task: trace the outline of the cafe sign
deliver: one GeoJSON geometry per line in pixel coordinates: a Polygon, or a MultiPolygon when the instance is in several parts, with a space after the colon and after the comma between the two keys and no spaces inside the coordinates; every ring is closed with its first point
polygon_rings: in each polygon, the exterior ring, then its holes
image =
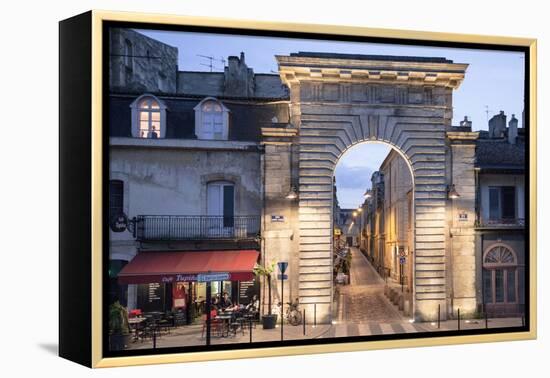
{"type": "Polygon", "coordinates": [[[200,282],[222,281],[225,281],[230,280],[231,276],[230,273],[226,272],[221,272],[223,273],[212,273],[198,274],[197,277],[197,281],[200,282]]]}

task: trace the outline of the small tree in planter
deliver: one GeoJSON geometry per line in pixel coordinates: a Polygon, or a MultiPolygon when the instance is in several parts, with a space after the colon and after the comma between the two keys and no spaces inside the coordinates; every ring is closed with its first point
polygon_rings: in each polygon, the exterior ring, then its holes
{"type": "Polygon", "coordinates": [[[109,328],[110,348],[112,351],[123,350],[128,343],[130,334],[128,317],[128,313],[126,308],[120,304],[121,303],[117,300],[109,306],[109,328]]]}
{"type": "Polygon", "coordinates": [[[274,329],[277,322],[277,314],[272,314],[272,304],[271,281],[271,274],[275,271],[275,267],[276,263],[272,262],[269,266],[263,266],[256,264],[253,271],[256,276],[265,276],[268,284],[268,314],[262,316],[262,323],[264,329],[274,329]]]}

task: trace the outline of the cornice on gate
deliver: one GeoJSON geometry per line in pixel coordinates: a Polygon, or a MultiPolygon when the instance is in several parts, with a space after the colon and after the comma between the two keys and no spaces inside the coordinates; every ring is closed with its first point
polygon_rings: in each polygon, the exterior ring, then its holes
{"type": "Polygon", "coordinates": [[[405,61],[387,59],[392,57],[379,57],[385,59],[376,59],[375,55],[368,59],[343,59],[340,54],[333,54],[338,58],[295,56],[299,54],[291,54],[290,56],[282,55],[276,55],[282,82],[290,87],[302,81],[316,81],[362,83],[401,84],[438,86],[457,89],[463,81],[468,64],[454,63],[450,60],[442,59],[418,58],[415,62],[413,57],[405,61]]]}

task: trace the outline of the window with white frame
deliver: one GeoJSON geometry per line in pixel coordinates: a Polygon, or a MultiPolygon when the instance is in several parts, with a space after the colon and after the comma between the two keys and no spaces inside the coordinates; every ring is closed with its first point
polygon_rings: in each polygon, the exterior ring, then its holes
{"type": "Polygon", "coordinates": [[[195,133],[198,139],[213,140],[228,140],[228,129],[229,111],[221,102],[214,98],[210,97],[203,100],[194,108],[195,112],[195,133]]]}
{"type": "Polygon", "coordinates": [[[157,97],[150,95],[142,95],[131,104],[132,112],[132,136],[140,138],[157,139],[165,137],[166,127],[166,106],[157,97]]]}
{"type": "Polygon", "coordinates": [[[235,190],[233,182],[222,181],[208,182],[207,189],[207,213],[210,218],[210,221],[224,227],[233,227],[235,208],[235,190]]]}

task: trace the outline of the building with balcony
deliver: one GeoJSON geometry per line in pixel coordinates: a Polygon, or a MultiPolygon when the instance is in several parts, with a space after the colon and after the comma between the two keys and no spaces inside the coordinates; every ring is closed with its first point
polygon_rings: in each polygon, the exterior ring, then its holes
{"type": "Polygon", "coordinates": [[[216,270],[212,264],[227,261],[227,267],[216,267],[228,271],[234,278],[212,282],[212,295],[228,292],[233,301],[246,304],[253,294],[259,294],[259,285],[252,276],[252,267],[258,259],[260,247],[263,184],[261,168],[264,148],[261,142],[261,127],[280,128],[289,120],[288,95],[276,75],[257,75],[246,65],[244,55],[229,57],[225,72],[209,73],[177,71],[178,50],[130,29],[116,29],[111,33],[110,90],[107,106],[109,117],[109,211],[111,219],[128,218],[128,228],[122,230],[111,226],[109,251],[110,255],[111,299],[118,297],[130,310],[137,308],[147,311],[165,311],[198,303],[206,298],[205,284],[198,283],[191,272],[180,280],[171,275],[160,276],[153,270],[168,269],[172,266],[187,267],[203,261],[205,271],[216,270]],[[248,264],[245,282],[237,263],[246,260],[248,264]],[[272,86],[273,78],[280,84],[272,86]]]}
{"type": "Polygon", "coordinates": [[[484,309],[492,316],[514,316],[524,313],[525,301],[525,277],[526,254],[525,244],[526,240],[525,225],[526,214],[525,197],[525,128],[518,128],[518,121],[513,114],[507,126],[506,121],[507,117],[502,111],[489,120],[489,131],[481,131],[476,144],[476,179],[477,183],[476,220],[476,258],[479,262],[477,278],[478,298],[480,310],[484,309]]]}

